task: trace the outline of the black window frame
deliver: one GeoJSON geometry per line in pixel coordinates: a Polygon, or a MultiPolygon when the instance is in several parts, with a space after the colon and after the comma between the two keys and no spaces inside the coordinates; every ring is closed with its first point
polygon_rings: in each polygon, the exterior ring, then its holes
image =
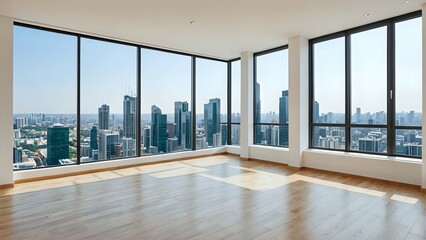
{"type": "Polygon", "coordinates": [[[257,146],[267,146],[281,148],[289,148],[290,146],[290,140],[288,146],[278,145],[266,144],[262,144],[256,143],[256,127],[259,126],[284,126],[289,127],[289,124],[269,123],[256,122],[256,94],[257,72],[257,57],[284,50],[288,50],[288,44],[285,45],[266,50],[254,53],[253,56],[253,144],[257,146]]]}
{"type": "MultiPolygon", "coordinates": [[[[240,122],[232,122],[232,63],[237,61],[241,61],[241,58],[236,58],[228,61],[228,87],[227,85],[228,91],[228,95],[227,118],[227,122],[228,126],[227,133],[227,145],[238,146],[240,145],[238,144],[239,145],[233,144],[232,143],[232,125],[240,125],[240,122]]],[[[239,70],[241,71],[241,67],[239,70]]]]}
{"type": "MultiPolygon", "coordinates": [[[[136,156],[130,157],[123,157],[105,160],[104,162],[135,158],[143,158],[151,155],[143,155],[140,148],[141,144],[141,98],[142,76],[141,55],[142,49],[148,49],[192,57],[191,66],[191,119],[192,123],[196,123],[196,60],[197,58],[221,62],[227,63],[227,101],[228,99],[227,109],[228,117],[226,122],[221,122],[221,125],[225,123],[228,127],[228,137],[227,142],[230,146],[230,137],[231,122],[229,117],[230,107],[230,98],[231,74],[229,70],[232,62],[241,59],[237,58],[228,60],[183,52],[144,45],[113,39],[63,30],[55,28],[46,27],[38,25],[25,23],[18,21],[14,21],[14,26],[17,26],[49,32],[57,33],[77,37],[77,68],[76,66],[77,78],[76,84],[77,92],[77,117],[76,121],[77,143],[77,163],[70,165],[66,165],[48,166],[24,169],[14,169],[14,171],[22,171],[61,167],[66,166],[71,166],[94,163],[98,161],[81,162],[81,132],[80,134],[81,126],[80,113],[81,99],[80,93],[81,91],[81,40],[82,38],[129,46],[136,47],[137,55],[136,63],[137,65],[136,73],[137,89],[137,104],[136,108],[137,112],[137,125],[136,129],[137,133],[136,145],[137,143],[136,156]]],[[[185,151],[197,151],[196,146],[196,124],[192,124],[191,135],[192,139],[191,145],[191,149],[185,151]]],[[[164,153],[160,155],[170,154],[168,153],[164,153]]]]}
{"type": "Polygon", "coordinates": [[[309,148],[314,149],[343,152],[348,152],[395,157],[400,157],[417,159],[421,159],[421,156],[417,156],[397,154],[395,150],[396,138],[396,130],[422,130],[422,126],[399,126],[395,125],[395,73],[395,25],[400,22],[406,21],[417,18],[422,17],[421,10],[410,13],[346,30],[309,40],[309,148]],[[382,27],[387,26],[387,110],[387,124],[363,124],[351,123],[352,111],[351,101],[352,97],[351,86],[351,35],[362,32],[382,27]],[[313,110],[315,98],[314,97],[314,45],[326,41],[335,39],[344,37],[345,43],[345,123],[340,124],[326,123],[315,123],[313,110]],[[350,149],[351,137],[351,128],[383,128],[387,129],[387,153],[369,152],[350,149]],[[345,149],[321,148],[314,145],[314,127],[345,127],[345,149]]]}

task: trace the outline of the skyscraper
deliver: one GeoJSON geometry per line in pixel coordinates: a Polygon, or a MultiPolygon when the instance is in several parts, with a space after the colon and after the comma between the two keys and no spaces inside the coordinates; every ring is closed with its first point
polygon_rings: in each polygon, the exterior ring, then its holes
{"type": "MultiPolygon", "coordinates": [[[[91,130],[90,131],[90,144],[91,152],[98,149],[98,140],[97,133],[98,131],[96,126],[93,126],[91,130]]],[[[92,157],[92,153],[90,153],[89,156],[92,157]]]]}
{"type": "Polygon", "coordinates": [[[356,109],[356,121],[357,123],[361,123],[361,108],[359,107],[357,108],[356,109]]]}
{"type": "Polygon", "coordinates": [[[167,152],[167,142],[168,138],[167,129],[167,115],[165,114],[158,114],[157,117],[156,127],[157,137],[157,142],[156,146],[158,147],[158,152],[160,153],[162,152],[163,153],[167,152]]]}
{"type": "Polygon", "coordinates": [[[227,145],[228,129],[228,125],[226,124],[222,125],[221,126],[221,144],[223,145],[227,145]]]}
{"type": "Polygon", "coordinates": [[[187,111],[188,113],[188,102],[182,102],[178,101],[176,102],[175,103],[175,113],[174,117],[175,129],[175,135],[177,138],[177,142],[178,146],[182,145],[182,140],[183,142],[182,135],[182,129],[183,125],[182,124],[183,116],[187,111]]]}
{"type": "Polygon", "coordinates": [[[314,116],[313,114],[314,121],[315,123],[319,123],[319,103],[318,101],[314,101],[313,110],[314,116]]]}
{"type": "MultiPolygon", "coordinates": [[[[282,91],[282,97],[280,97],[279,102],[279,123],[282,124],[288,124],[288,90],[284,91],[282,91]]],[[[284,146],[288,146],[289,143],[288,138],[288,125],[286,126],[281,126],[280,124],[279,129],[279,145],[284,146]]]]}
{"type": "Polygon", "coordinates": [[[167,125],[167,129],[168,137],[170,138],[174,138],[175,136],[175,131],[176,127],[174,122],[168,122],[167,125]]]}
{"type": "Polygon", "coordinates": [[[98,117],[99,129],[108,129],[109,127],[109,114],[110,108],[108,105],[104,104],[102,106],[98,108],[98,117]]]}
{"type": "Polygon", "coordinates": [[[167,143],[167,152],[173,152],[177,150],[177,138],[175,137],[173,138],[168,138],[167,143]]]}
{"type": "Polygon", "coordinates": [[[151,146],[157,146],[158,142],[158,138],[157,115],[161,115],[162,113],[161,109],[155,105],[154,104],[151,108],[151,146]]]}
{"type": "Polygon", "coordinates": [[[144,135],[143,142],[145,149],[145,153],[149,153],[149,151],[151,144],[151,133],[150,128],[145,128],[144,130],[143,137],[144,135]]]}
{"type": "Polygon", "coordinates": [[[69,159],[70,152],[69,149],[69,128],[61,125],[56,125],[47,129],[47,165],[50,166],[55,165],[59,165],[59,160],[64,159],[69,159]]]}
{"type": "Polygon", "coordinates": [[[99,160],[105,160],[110,159],[114,156],[115,144],[120,142],[119,141],[119,134],[118,132],[114,132],[110,130],[100,130],[99,133],[99,157],[98,155],[99,160]]]}
{"type": "Polygon", "coordinates": [[[131,157],[136,156],[136,140],[132,138],[130,138],[124,137],[122,140],[122,157],[131,157]]]}
{"type": "MultiPolygon", "coordinates": [[[[255,123],[260,123],[261,119],[261,110],[260,91],[260,84],[257,82],[256,81],[255,88],[255,123]]],[[[262,139],[262,132],[261,125],[256,125],[255,130],[255,143],[261,143],[262,139]]]]}
{"type": "Polygon", "coordinates": [[[13,150],[13,163],[21,163],[22,161],[23,151],[22,147],[14,147],[13,150]]]}
{"type": "Polygon", "coordinates": [[[124,96],[123,107],[123,135],[128,138],[136,139],[136,121],[137,113],[136,109],[137,105],[137,98],[132,96],[126,95],[124,96]]]}
{"type": "Polygon", "coordinates": [[[221,132],[220,127],[220,115],[221,117],[220,108],[220,100],[219,98],[209,99],[209,103],[205,104],[204,105],[204,133],[207,141],[207,145],[209,146],[213,146],[213,136],[215,133],[219,133],[221,132]]]}
{"type": "Polygon", "coordinates": [[[151,127],[151,145],[157,147],[158,153],[163,152],[164,154],[167,150],[167,141],[168,137],[167,130],[167,115],[162,113],[161,109],[154,105],[151,108],[151,118],[152,122],[151,127]]]}
{"type": "Polygon", "coordinates": [[[182,112],[181,121],[180,136],[181,134],[181,145],[183,149],[191,149],[192,145],[191,144],[191,134],[192,130],[191,123],[191,112],[189,111],[185,112],[182,112]]]}
{"type": "Polygon", "coordinates": [[[359,151],[370,152],[378,152],[379,150],[379,140],[367,137],[363,138],[359,138],[358,143],[359,141],[359,151]]]}

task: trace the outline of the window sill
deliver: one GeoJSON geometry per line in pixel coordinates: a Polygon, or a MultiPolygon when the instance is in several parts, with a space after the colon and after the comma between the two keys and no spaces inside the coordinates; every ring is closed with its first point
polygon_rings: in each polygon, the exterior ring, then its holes
{"type": "Polygon", "coordinates": [[[276,146],[262,145],[258,145],[254,144],[256,145],[251,145],[248,147],[253,148],[266,149],[270,150],[277,151],[289,152],[289,148],[287,147],[276,146]]]}
{"type": "Polygon", "coordinates": [[[407,163],[416,164],[422,164],[422,159],[413,158],[397,156],[385,156],[372,154],[364,153],[345,152],[343,151],[336,151],[324,149],[310,149],[303,151],[305,152],[323,154],[339,156],[355,157],[357,158],[370,159],[384,161],[391,161],[407,163]]]}

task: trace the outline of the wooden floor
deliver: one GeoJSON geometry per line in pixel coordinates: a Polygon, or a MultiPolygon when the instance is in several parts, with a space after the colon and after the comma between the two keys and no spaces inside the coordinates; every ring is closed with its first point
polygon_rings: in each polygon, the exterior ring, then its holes
{"type": "Polygon", "coordinates": [[[296,171],[281,165],[255,161],[242,161],[232,155],[218,155],[203,158],[144,166],[90,174],[19,184],[13,189],[0,189],[0,239],[55,239],[59,240],[72,239],[238,239],[421,239],[426,239],[426,196],[415,187],[311,170],[296,171]]]}

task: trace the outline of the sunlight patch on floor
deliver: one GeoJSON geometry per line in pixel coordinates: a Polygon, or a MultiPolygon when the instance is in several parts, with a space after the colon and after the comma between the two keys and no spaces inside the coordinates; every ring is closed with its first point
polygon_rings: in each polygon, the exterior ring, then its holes
{"type": "Polygon", "coordinates": [[[418,199],[416,198],[409,197],[396,194],[395,195],[394,193],[390,199],[397,201],[406,203],[411,204],[413,204],[417,203],[418,199]]]}

